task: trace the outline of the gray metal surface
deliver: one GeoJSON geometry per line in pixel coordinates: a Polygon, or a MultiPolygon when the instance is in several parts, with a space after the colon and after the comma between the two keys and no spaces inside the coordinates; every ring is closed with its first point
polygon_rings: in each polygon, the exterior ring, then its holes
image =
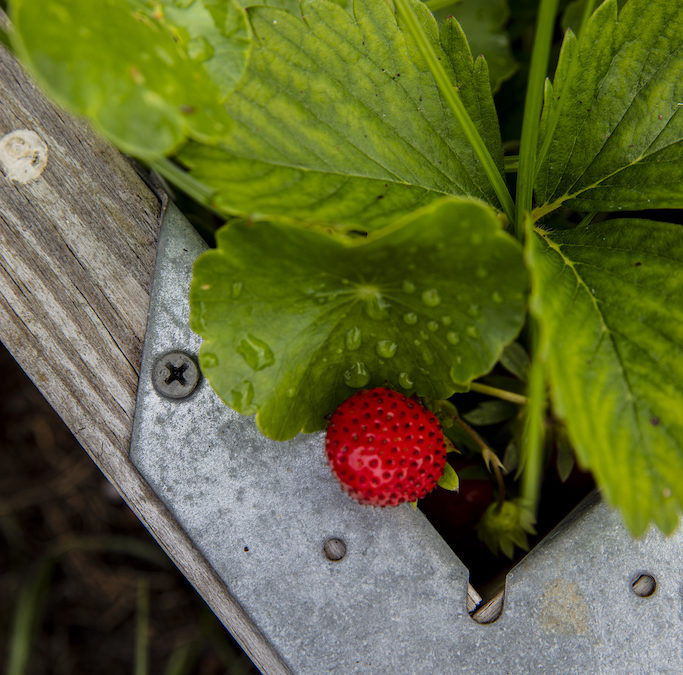
{"type": "Polygon", "coordinates": [[[600,503],[585,504],[529,554],[509,575],[502,617],[489,626],[475,623],[466,612],[467,570],[420,513],[407,506],[382,510],[358,505],[341,492],[324,459],[323,434],[303,435],[285,444],[267,440],[257,431],[251,419],[241,417],[223,405],[203,379],[191,397],[174,402],[159,395],[150,383],[153,363],[160,354],[175,349],[196,355],[201,340],[189,329],[187,300],[193,260],[206,246],[174,207],[169,207],[161,235],[141,375],[131,455],[132,460],[294,673],[683,673],[683,530],[667,540],[654,531],[633,542],[616,515],[600,503]],[[642,573],[652,574],[658,584],[652,597],[639,597],[630,586],[642,573]],[[331,537],[344,541],[347,553],[338,561],[329,560],[323,547],[331,537]]]}

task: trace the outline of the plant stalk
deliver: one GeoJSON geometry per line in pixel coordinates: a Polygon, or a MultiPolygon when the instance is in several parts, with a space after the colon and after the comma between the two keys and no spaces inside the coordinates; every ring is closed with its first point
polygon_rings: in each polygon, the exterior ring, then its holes
{"type": "Polygon", "coordinates": [[[528,392],[529,404],[527,408],[522,448],[523,458],[523,469],[521,485],[521,495],[525,504],[536,517],[540,493],[540,487],[544,456],[545,414],[546,407],[544,362],[538,348],[537,327],[531,319],[532,350],[533,358],[529,373],[529,388],[528,392]]]}
{"type": "Polygon", "coordinates": [[[500,467],[497,462],[499,461],[497,457],[493,451],[478,433],[466,422],[457,415],[454,420],[475,442],[479,446],[483,454],[485,450],[496,457],[496,461],[489,462],[493,466],[493,470],[498,486],[498,501],[499,505],[504,502],[506,494],[504,479],[500,467]]]}
{"type": "Polygon", "coordinates": [[[546,77],[554,27],[558,4],[558,0],[541,0],[528,80],[520,144],[519,165],[517,176],[516,211],[514,220],[515,236],[522,241],[524,237],[524,224],[525,214],[531,213],[533,201],[533,187],[536,170],[536,158],[541,112],[543,102],[544,82],[546,77]]]}
{"type": "Polygon", "coordinates": [[[586,26],[593,12],[595,4],[595,0],[587,0],[583,11],[582,18],[580,26],[578,33],[581,34],[586,26]]]}
{"type": "Polygon", "coordinates": [[[485,394],[507,401],[520,405],[526,405],[528,402],[528,397],[520,394],[481,383],[475,382],[470,383],[470,390],[480,393],[485,394]]]}
{"type": "Polygon", "coordinates": [[[437,84],[483,167],[509,221],[512,222],[514,215],[514,204],[510,193],[500,172],[460,98],[454,85],[450,80],[418,20],[416,15],[408,0],[395,0],[395,6],[408,31],[415,41],[427,63],[437,84]]]}
{"type": "Polygon", "coordinates": [[[164,157],[148,162],[150,167],[169,182],[197,202],[217,213],[218,213],[213,204],[213,198],[215,191],[193,177],[167,158],[164,157]]]}
{"type": "Polygon", "coordinates": [[[425,4],[432,12],[452,6],[459,4],[463,1],[461,0],[426,0],[425,4]]]}

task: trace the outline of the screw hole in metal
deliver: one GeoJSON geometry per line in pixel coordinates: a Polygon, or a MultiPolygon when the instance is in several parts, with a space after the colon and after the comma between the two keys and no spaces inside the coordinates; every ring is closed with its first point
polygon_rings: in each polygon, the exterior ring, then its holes
{"type": "Polygon", "coordinates": [[[335,562],[344,558],[346,554],[346,544],[341,539],[332,537],[326,540],[323,546],[323,551],[326,558],[331,561],[335,562]]]}
{"type": "Polygon", "coordinates": [[[650,597],[653,595],[656,589],[656,580],[651,574],[645,573],[637,574],[631,585],[631,589],[637,596],[645,598],[650,597]]]}

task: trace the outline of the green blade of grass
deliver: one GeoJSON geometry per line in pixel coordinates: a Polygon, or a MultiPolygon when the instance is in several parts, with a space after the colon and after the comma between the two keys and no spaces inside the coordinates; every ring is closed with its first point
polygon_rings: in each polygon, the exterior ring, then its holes
{"type": "Polygon", "coordinates": [[[149,671],[149,639],[150,607],[149,588],[146,581],[142,580],[138,582],[137,602],[136,629],[134,675],[148,675],[149,671]]]}
{"type": "Polygon", "coordinates": [[[50,555],[40,563],[37,570],[21,588],[16,606],[10,635],[7,665],[6,671],[7,675],[23,675],[28,669],[34,635],[43,615],[56,559],[50,555]]]}
{"type": "Polygon", "coordinates": [[[416,42],[441,92],[459,123],[482,165],[509,221],[512,222],[514,215],[514,203],[504,180],[477,129],[459,97],[457,91],[437,57],[412,8],[407,0],[395,0],[395,6],[408,31],[416,42]]]}
{"type": "Polygon", "coordinates": [[[516,209],[514,220],[515,235],[522,241],[524,235],[524,224],[525,214],[532,212],[533,190],[536,168],[536,155],[544,87],[558,4],[558,0],[541,0],[530,66],[525,103],[520,144],[519,161],[517,176],[516,209]]]}

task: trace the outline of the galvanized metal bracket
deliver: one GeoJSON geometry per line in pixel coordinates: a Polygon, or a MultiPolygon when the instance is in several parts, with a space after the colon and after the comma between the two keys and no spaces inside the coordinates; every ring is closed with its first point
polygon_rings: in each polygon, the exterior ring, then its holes
{"type": "Polygon", "coordinates": [[[584,503],[508,575],[504,609],[498,621],[484,626],[473,621],[465,608],[469,572],[422,515],[408,506],[382,510],[360,506],[344,495],[325,464],[322,434],[303,435],[284,443],[269,441],[256,430],[254,422],[226,408],[203,379],[186,398],[170,399],[160,394],[151,382],[158,356],[173,351],[196,356],[201,339],[189,329],[188,295],[193,261],[207,247],[173,204],[167,210],[160,236],[130,458],[266,637],[295,673],[616,673],[683,672],[683,530],[667,539],[654,530],[635,542],[623,528],[619,516],[598,501],[584,503]],[[631,585],[644,572],[654,577],[657,590],[649,597],[639,597],[631,585]]]}

